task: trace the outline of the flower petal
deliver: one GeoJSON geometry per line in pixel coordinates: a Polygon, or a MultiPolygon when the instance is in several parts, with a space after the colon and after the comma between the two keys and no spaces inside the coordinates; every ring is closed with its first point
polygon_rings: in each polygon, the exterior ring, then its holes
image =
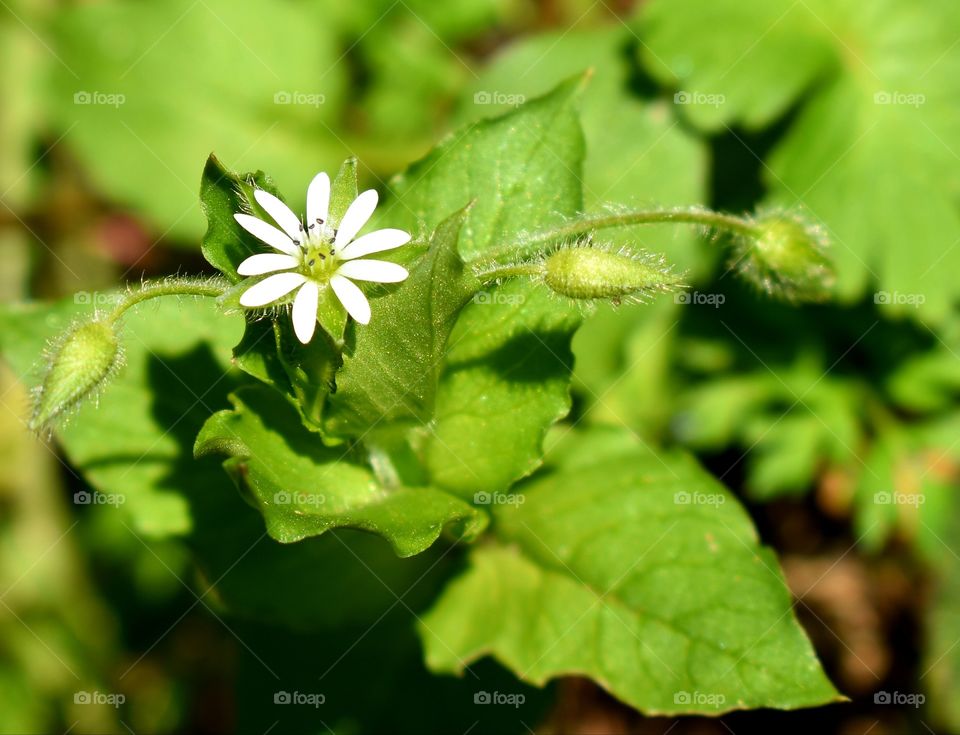
{"type": "Polygon", "coordinates": [[[377,205],[378,199],[378,192],[372,189],[363,192],[351,203],[339,224],[334,245],[338,249],[350,243],[362,227],[366,224],[377,205]]]}
{"type": "Polygon", "coordinates": [[[248,307],[259,307],[277,300],[284,296],[307,280],[305,276],[299,273],[286,272],[273,275],[259,282],[243,293],[240,298],[240,305],[248,307]]]}
{"type": "Polygon", "coordinates": [[[411,235],[403,230],[390,228],[375,231],[362,236],[349,244],[335,256],[342,260],[349,260],[373,253],[394,249],[404,245],[411,240],[411,235]]]}
{"type": "Polygon", "coordinates": [[[385,283],[393,283],[403,281],[408,277],[409,273],[406,269],[395,263],[377,260],[352,260],[341,265],[335,273],[348,278],[366,281],[385,283]]]}
{"type": "Polygon", "coordinates": [[[315,176],[308,187],[306,212],[308,226],[316,224],[318,219],[325,223],[329,214],[329,205],[331,184],[328,176],[324,171],[315,176]]]}
{"type": "Polygon", "coordinates": [[[295,256],[277,253],[261,253],[250,256],[237,267],[237,274],[245,276],[255,276],[296,267],[300,262],[295,256]]]}
{"type": "Polygon", "coordinates": [[[302,344],[306,344],[310,342],[314,333],[317,321],[317,311],[319,295],[319,287],[314,281],[306,281],[295,296],[292,311],[292,318],[295,334],[302,344]]]}
{"type": "Polygon", "coordinates": [[[349,314],[359,323],[364,325],[369,323],[371,314],[368,300],[359,288],[345,277],[335,274],[330,278],[330,284],[334,292],[349,314]]]}
{"type": "Polygon", "coordinates": [[[234,214],[235,221],[248,232],[266,244],[280,251],[294,256],[299,250],[288,236],[275,227],[253,216],[245,214],[234,214]]]}
{"type": "Polygon", "coordinates": [[[258,189],[254,191],[255,199],[289,237],[295,241],[302,241],[302,225],[298,216],[280,199],[266,191],[258,189]]]}

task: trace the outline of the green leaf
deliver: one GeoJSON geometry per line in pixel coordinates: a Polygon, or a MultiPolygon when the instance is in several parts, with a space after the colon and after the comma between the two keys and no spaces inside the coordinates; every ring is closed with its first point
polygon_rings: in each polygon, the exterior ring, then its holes
{"type": "Polygon", "coordinates": [[[327,20],[324,1],[277,5],[264,0],[240,4],[224,0],[147,0],[135,4],[110,0],[73,5],[57,13],[51,47],[61,63],[54,66],[55,79],[50,100],[54,118],[94,183],[106,196],[143,214],[160,233],[193,240],[203,231],[195,199],[197,164],[213,149],[234,168],[248,171],[268,162],[284,188],[299,186],[314,173],[343,159],[346,146],[333,137],[316,134],[339,119],[347,80],[334,28],[327,20]]]}
{"type": "Polygon", "coordinates": [[[358,162],[354,156],[345,160],[331,183],[330,202],[328,217],[329,223],[334,229],[338,228],[343,217],[350,205],[357,197],[359,192],[358,185],[358,162]]]}
{"type": "MultiPolygon", "coordinates": [[[[192,523],[189,505],[176,479],[170,476],[170,466],[179,454],[179,430],[195,431],[216,404],[218,394],[232,385],[237,375],[228,377],[230,344],[237,339],[237,321],[223,318],[209,300],[165,298],[133,307],[125,316],[121,335],[126,364],[104,390],[98,401],[84,403],[57,434],[73,467],[79,469],[94,487],[122,496],[118,509],[127,515],[133,528],[147,537],[189,533],[192,523]],[[194,362],[184,370],[185,355],[194,362]]],[[[46,339],[69,326],[78,315],[93,311],[88,307],[78,307],[71,298],[49,307],[41,304],[11,307],[5,317],[7,329],[0,347],[20,376],[30,383],[46,339]]]]}
{"type": "Polygon", "coordinates": [[[274,346],[280,364],[287,376],[290,388],[289,397],[300,413],[305,426],[312,431],[320,431],[327,398],[336,387],[336,374],[343,362],[339,349],[325,331],[319,329],[309,344],[302,344],[295,336],[291,320],[284,314],[281,318],[273,320],[274,346]]]}
{"type": "Polygon", "coordinates": [[[304,430],[292,406],[276,400],[273,392],[264,386],[248,387],[230,395],[234,408],[211,415],[197,437],[195,455],[225,454],[224,467],[250,501],[264,516],[270,536],[286,544],[342,527],[355,528],[378,534],[387,539],[400,557],[416,554],[431,546],[447,524],[457,525],[458,535],[471,539],[487,524],[484,515],[457,498],[433,488],[385,488],[378,483],[371,469],[360,461],[351,449],[325,446],[316,435],[304,430]]]}
{"type": "Polygon", "coordinates": [[[945,342],[937,345],[934,349],[913,354],[896,367],[886,381],[886,388],[893,402],[897,405],[916,412],[927,412],[950,408],[960,392],[960,375],[956,369],[957,363],[955,349],[945,342]]]}
{"type": "MultiPolygon", "coordinates": [[[[583,179],[584,209],[588,212],[609,212],[615,206],[646,207],[699,204],[705,201],[706,163],[704,145],[678,124],[673,108],[660,100],[643,100],[635,92],[635,70],[626,50],[637,40],[621,23],[599,28],[578,28],[535,34],[505,46],[465,94],[460,116],[473,121],[491,110],[507,110],[512,101],[541,94],[569,75],[591,70],[590,82],[583,94],[581,117],[586,145],[583,179]]],[[[665,298],[641,308],[610,309],[602,306],[585,320],[573,341],[575,360],[574,382],[587,415],[598,420],[635,420],[642,426],[667,422],[668,375],[676,308],[665,298]],[[637,402],[638,390],[648,397],[637,402]]],[[[606,230],[598,236],[602,241],[660,252],[683,270],[700,272],[711,262],[697,245],[698,237],[693,228],[657,225],[606,230]]]]}
{"type": "Polygon", "coordinates": [[[462,210],[440,223],[432,238],[429,250],[415,262],[408,278],[386,295],[371,300],[371,324],[354,328],[344,354],[342,370],[337,374],[337,391],[331,395],[327,413],[327,428],[335,434],[360,436],[380,423],[400,420],[427,423],[432,419],[435,397],[448,338],[459,313],[474,291],[475,282],[457,252],[457,241],[468,210],[462,210]]]}
{"type": "MultiPolygon", "coordinates": [[[[210,300],[162,298],[132,309],[123,318],[126,363],[96,402],[85,405],[55,434],[72,469],[101,494],[123,498],[123,503],[76,506],[94,513],[119,514],[118,533],[137,537],[129,540],[137,550],[159,538],[182,537],[190,547],[207,585],[214,585],[208,600],[239,614],[303,628],[338,625],[345,620],[374,620],[424,573],[418,562],[400,559],[378,538],[344,531],[292,545],[280,545],[265,537],[262,515],[244,503],[218,462],[193,460],[192,449],[197,433],[212,412],[227,405],[227,395],[243,375],[230,369],[230,347],[238,337],[238,321],[223,318],[210,300]],[[330,594],[340,601],[331,607],[330,594]]],[[[35,384],[44,342],[82,315],[92,313],[93,306],[78,306],[72,298],[53,304],[20,305],[3,308],[0,351],[26,385],[35,384]]]]}
{"type": "Polygon", "coordinates": [[[955,525],[954,480],[957,464],[960,459],[956,438],[960,429],[960,414],[952,412],[928,422],[883,422],[876,427],[876,434],[864,455],[854,494],[854,526],[858,541],[868,551],[879,552],[893,539],[908,540],[921,556],[936,563],[942,561],[945,539],[952,538],[955,525]]]}
{"type": "MultiPolygon", "coordinates": [[[[819,705],[840,699],[820,667],[809,642],[793,615],[791,600],[773,553],[760,545],[749,518],[732,496],[686,454],[653,452],[636,444],[628,446],[621,431],[608,429],[587,440],[616,447],[590,462],[581,452],[568,467],[564,442],[554,448],[553,471],[530,479],[518,495],[494,497],[494,529],[501,543],[474,549],[469,570],[451,584],[420,626],[428,664],[435,671],[458,672],[471,661],[491,654],[525,680],[541,685],[555,676],[588,675],[620,699],[647,714],[711,713],[758,707],[793,708],[819,705]]],[[[572,432],[568,444],[574,449],[583,436],[572,432]]]]}
{"type": "MultiPolygon", "coordinates": [[[[746,2],[693,0],[653,0],[642,9],[638,24],[644,41],[639,49],[647,66],[659,79],[678,88],[674,103],[692,123],[709,130],[719,130],[726,123],[737,120],[752,128],[762,127],[783,113],[823,74],[831,70],[834,61],[833,46],[840,41],[830,38],[830,28],[815,16],[812,6],[825,4],[818,1],[809,6],[779,1],[750,0],[746,2]]],[[[833,12],[822,17],[833,18],[833,12]]]]}
{"type": "Polygon", "coordinates": [[[672,419],[675,408],[677,371],[672,360],[681,306],[668,299],[660,299],[638,308],[601,305],[577,333],[573,341],[575,360],[574,385],[583,402],[584,420],[591,423],[620,424],[641,428],[647,433],[654,434],[664,430],[672,419]]]}
{"type": "MultiPolygon", "coordinates": [[[[625,51],[636,37],[620,23],[608,27],[543,33],[524,38],[499,53],[466,93],[460,116],[474,121],[494,110],[508,110],[511,103],[543,94],[565,78],[590,70],[590,82],[582,93],[581,118],[586,145],[583,178],[584,209],[588,212],[608,211],[617,205],[640,207],[699,205],[705,200],[706,158],[703,144],[679,126],[672,107],[659,100],[646,101],[636,95],[631,82],[635,72],[625,51]]],[[[704,262],[694,230],[669,225],[622,228],[601,233],[601,240],[661,252],[682,269],[702,268],[704,262]]],[[[642,319],[636,310],[626,310],[625,321],[642,319]]]]}
{"type": "MultiPolygon", "coordinates": [[[[424,452],[433,483],[463,495],[504,488],[539,464],[543,436],[548,427],[569,410],[570,337],[580,321],[579,309],[550,296],[543,287],[518,279],[485,291],[464,308],[450,338],[446,366],[437,395],[435,425],[424,452]]],[[[488,249],[516,241],[522,233],[557,224],[582,209],[580,174],[584,147],[576,109],[581,81],[569,80],[547,96],[529,102],[512,113],[461,130],[391,183],[394,196],[382,214],[382,221],[415,232],[433,229],[446,217],[474,201],[465,218],[459,242],[460,255],[467,261],[488,249]]]]}
{"type": "MultiPolygon", "coordinates": [[[[782,354],[776,360],[768,356],[759,370],[731,376],[712,374],[687,389],[680,401],[681,410],[672,423],[675,435],[689,447],[717,451],[738,445],[744,456],[747,475],[746,488],[753,499],[766,500],[785,495],[799,495],[808,492],[821,472],[832,464],[862,466],[855,451],[865,440],[863,424],[864,385],[841,374],[831,374],[818,349],[798,338],[799,354],[788,363],[782,354]]],[[[757,356],[746,354],[749,362],[757,362],[757,356]]]]}
{"type": "Polygon", "coordinates": [[[693,122],[711,130],[741,123],[754,128],[768,125],[805,95],[795,120],[763,166],[773,205],[805,206],[832,234],[840,295],[852,301],[876,288],[875,298],[885,311],[942,321],[954,299],[953,275],[960,267],[960,250],[943,245],[960,240],[960,217],[952,193],[960,185],[954,153],[960,146],[960,111],[955,104],[960,76],[960,53],[953,30],[960,21],[957,3],[941,0],[920,4],[907,0],[885,0],[875,3],[838,3],[827,0],[794,3],[789,0],[657,0],[646,5],[640,19],[646,65],[658,78],[680,90],[678,99],[693,122]]]}
{"type": "Polygon", "coordinates": [[[206,260],[233,283],[241,283],[246,278],[237,274],[237,268],[244,259],[268,248],[239,225],[234,218],[235,213],[253,213],[269,222],[270,218],[255,201],[253,194],[255,188],[263,189],[275,195],[279,193],[271,180],[261,171],[241,176],[228,170],[215,155],[210,154],[203,170],[200,189],[200,204],[207,221],[207,229],[201,242],[201,249],[206,260]]]}

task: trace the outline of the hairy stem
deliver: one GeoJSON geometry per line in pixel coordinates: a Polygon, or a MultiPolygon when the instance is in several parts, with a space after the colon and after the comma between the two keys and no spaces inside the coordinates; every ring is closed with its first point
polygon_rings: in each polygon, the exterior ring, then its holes
{"type": "Polygon", "coordinates": [[[483,268],[475,269],[476,276],[483,285],[487,285],[497,281],[503,278],[526,276],[534,277],[542,274],[543,270],[543,265],[539,262],[523,262],[503,265],[498,265],[494,263],[487,263],[487,267],[483,268]]]}
{"type": "Polygon", "coordinates": [[[482,257],[473,262],[475,270],[481,273],[495,267],[506,259],[515,259],[533,255],[549,245],[567,240],[571,240],[598,230],[630,226],[668,223],[693,224],[752,237],[758,236],[758,229],[749,219],[698,208],[679,208],[668,210],[644,210],[614,214],[590,215],[526,237],[522,243],[495,247],[482,257]]]}
{"type": "Polygon", "coordinates": [[[183,296],[219,297],[228,289],[230,284],[224,279],[215,277],[177,277],[156,281],[150,281],[143,283],[139,289],[131,291],[121,298],[112,312],[108,314],[105,320],[110,323],[115,323],[123,313],[133,306],[144,301],[158,297],[174,295],[183,296]]]}

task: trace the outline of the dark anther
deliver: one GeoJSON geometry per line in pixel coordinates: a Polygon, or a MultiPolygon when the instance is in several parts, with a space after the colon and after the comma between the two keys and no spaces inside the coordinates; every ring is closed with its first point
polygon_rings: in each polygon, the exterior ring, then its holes
{"type": "Polygon", "coordinates": [[[315,263],[316,261],[315,259],[311,259],[308,261],[308,265],[312,267],[315,263]]]}

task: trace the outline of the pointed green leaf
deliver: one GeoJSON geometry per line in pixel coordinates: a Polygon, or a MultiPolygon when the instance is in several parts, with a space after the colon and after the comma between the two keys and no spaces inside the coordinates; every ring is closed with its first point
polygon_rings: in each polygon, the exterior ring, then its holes
{"type": "MultiPolygon", "coordinates": [[[[503,489],[538,465],[544,431],[569,410],[570,337],[580,321],[580,309],[550,295],[544,288],[519,278],[481,292],[462,312],[449,341],[447,366],[437,395],[435,423],[425,451],[433,483],[468,496],[479,490],[503,489]]],[[[575,79],[503,116],[471,125],[449,139],[391,183],[394,195],[379,221],[415,232],[433,229],[447,216],[474,201],[465,218],[459,245],[461,256],[467,261],[488,249],[515,242],[522,233],[557,224],[582,209],[581,172],[584,145],[576,108],[582,79],[575,79]]]]}
{"type": "Polygon", "coordinates": [[[587,675],[622,700],[647,714],[710,713],[758,707],[792,708],[821,705],[839,699],[794,616],[790,597],[773,553],[760,545],[749,518],[730,493],[682,453],[655,453],[624,437],[623,430],[600,430],[586,441],[610,448],[592,459],[576,450],[581,434],[558,446],[553,470],[528,481],[517,496],[493,496],[494,528],[502,544],[475,548],[470,568],[448,588],[421,626],[428,665],[436,671],[458,672],[481,656],[493,655],[525,680],[538,684],[563,675],[587,675]]]}
{"type": "Polygon", "coordinates": [[[457,316],[473,291],[473,281],[457,252],[457,241],[468,210],[462,210],[442,222],[435,231],[428,251],[413,264],[408,278],[384,296],[372,299],[370,325],[353,327],[345,350],[343,367],[337,377],[337,391],[331,395],[327,415],[327,428],[335,434],[360,436],[379,423],[400,420],[427,423],[432,419],[436,391],[447,341],[457,316]]]}
{"type": "Polygon", "coordinates": [[[350,205],[358,197],[358,162],[354,156],[344,161],[331,184],[329,215],[329,220],[332,227],[337,228],[350,205]]]}
{"type": "Polygon", "coordinates": [[[325,446],[316,435],[303,428],[294,409],[264,386],[250,386],[231,395],[234,409],[218,412],[209,418],[196,438],[195,453],[198,457],[214,454],[225,454],[224,467],[248,499],[264,516],[270,535],[286,544],[342,527],[357,528],[386,537],[399,556],[409,556],[427,549],[449,523],[464,537],[476,536],[486,523],[485,516],[454,496],[432,488],[382,487],[371,470],[350,448],[325,446]]]}
{"type": "Polygon", "coordinates": [[[256,187],[280,196],[270,179],[261,171],[242,176],[227,170],[215,155],[211,154],[206,163],[201,180],[200,203],[207,221],[207,229],[200,245],[205,259],[233,283],[238,283],[246,279],[237,273],[237,268],[242,261],[251,255],[268,251],[269,247],[247,232],[234,220],[234,213],[252,213],[268,222],[272,221],[254,200],[253,192],[256,187]]]}

